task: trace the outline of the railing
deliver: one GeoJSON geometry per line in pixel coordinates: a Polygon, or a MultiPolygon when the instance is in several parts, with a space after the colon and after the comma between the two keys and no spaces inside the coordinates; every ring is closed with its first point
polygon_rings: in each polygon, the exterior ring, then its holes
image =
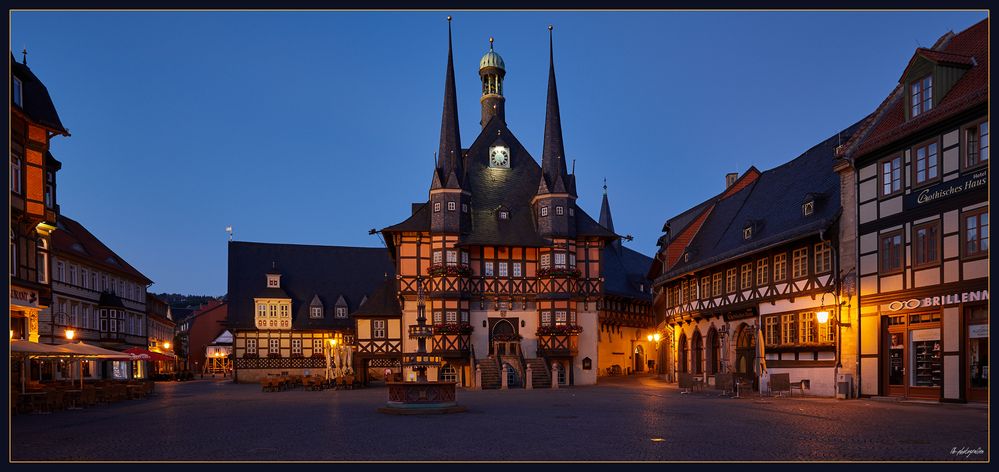
{"type": "Polygon", "coordinates": [[[571,357],[578,354],[578,334],[569,334],[565,335],[538,335],[538,357],[571,357]]]}
{"type": "Polygon", "coordinates": [[[300,357],[291,357],[275,358],[263,357],[261,358],[235,358],[235,367],[238,369],[275,369],[279,368],[310,369],[321,369],[326,367],[326,358],[300,357]]]}

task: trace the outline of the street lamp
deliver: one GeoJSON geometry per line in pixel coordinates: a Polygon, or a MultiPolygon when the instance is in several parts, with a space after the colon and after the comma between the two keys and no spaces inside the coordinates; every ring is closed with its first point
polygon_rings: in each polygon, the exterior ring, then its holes
{"type": "Polygon", "coordinates": [[[650,342],[655,342],[656,348],[656,363],[657,379],[661,379],[663,371],[662,370],[662,365],[660,351],[660,342],[662,338],[661,334],[657,330],[657,332],[647,335],[647,340],[650,342]]]}
{"type": "Polygon", "coordinates": [[[171,346],[171,343],[169,342],[165,342],[163,345],[165,350],[166,349],[169,350],[171,346]]]}
{"type": "Polygon", "coordinates": [[[75,335],[75,330],[71,329],[66,329],[65,332],[65,336],[67,340],[71,341],[74,339],[75,335]]]}

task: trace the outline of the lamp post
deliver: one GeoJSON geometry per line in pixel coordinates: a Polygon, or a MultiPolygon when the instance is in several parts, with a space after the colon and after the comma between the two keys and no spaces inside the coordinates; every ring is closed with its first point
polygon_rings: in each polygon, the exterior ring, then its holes
{"type": "MultiPolygon", "coordinates": [[[[845,327],[850,327],[851,323],[847,322],[845,323],[840,320],[840,311],[842,303],[835,303],[835,313],[830,317],[831,313],[825,304],[824,299],[827,293],[823,292],[819,309],[816,313],[816,320],[823,325],[829,322],[829,331],[834,337],[834,351],[836,362],[833,371],[833,386],[837,385],[838,373],[838,369],[842,367],[840,349],[841,345],[840,340],[840,328],[845,327]]],[[[833,294],[834,299],[838,299],[838,294],[833,294]]]]}
{"type": "Polygon", "coordinates": [[[663,375],[662,365],[660,351],[660,342],[662,338],[661,334],[657,331],[657,332],[647,335],[647,339],[650,343],[655,341],[656,351],[656,367],[657,379],[662,379],[663,375]]]}

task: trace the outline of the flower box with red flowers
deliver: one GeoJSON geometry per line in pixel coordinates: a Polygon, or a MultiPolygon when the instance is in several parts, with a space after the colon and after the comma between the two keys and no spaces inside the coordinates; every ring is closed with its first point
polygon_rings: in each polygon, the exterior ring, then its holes
{"type": "Polygon", "coordinates": [[[460,335],[472,334],[473,329],[469,322],[463,322],[461,323],[434,324],[433,329],[435,335],[448,334],[455,335],[462,334],[460,335]]]}
{"type": "Polygon", "coordinates": [[[548,267],[550,268],[542,268],[538,270],[538,277],[559,278],[578,278],[582,275],[578,269],[572,268],[548,267]]]}
{"type": "Polygon", "coordinates": [[[452,276],[467,277],[473,275],[470,266],[463,264],[433,264],[428,269],[428,274],[433,277],[446,276],[452,276]]]}
{"type": "Polygon", "coordinates": [[[536,333],[537,336],[556,336],[577,335],[582,332],[582,328],[578,326],[566,325],[558,325],[556,326],[543,326],[539,327],[536,333]]]}

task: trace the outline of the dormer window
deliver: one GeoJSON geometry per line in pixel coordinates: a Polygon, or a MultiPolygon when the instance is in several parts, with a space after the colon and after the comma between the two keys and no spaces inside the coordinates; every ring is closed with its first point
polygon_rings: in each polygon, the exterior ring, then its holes
{"type": "Polygon", "coordinates": [[[343,306],[337,306],[335,309],[335,317],[338,318],[346,318],[347,316],[347,307],[343,306]]]}
{"type": "Polygon", "coordinates": [[[507,211],[500,211],[498,215],[500,220],[505,220],[509,219],[509,212],[507,211]]]}
{"type": "Polygon", "coordinates": [[[689,253],[685,253],[683,257],[684,258],[684,262],[689,262],[690,258],[690,254],[689,253]]]}
{"type": "Polygon", "coordinates": [[[322,318],[323,314],[323,310],[321,306],[311,306],[310,309],[310,318],[322,318]]]}
{"type": "Polygon", "coordinates": [[[280,288],[280,274],[267,274],[267,288],[280,288]]]}
{"type": "Polygon", "coordinates": [[[806,216],[812,215],[814,212],[814,201],[806,201],[802,206],[803,215],[806,216]]]}
{"type": "Polygon", "coordinates": [[[922,113],[929,111],[932,107],[932,85],[933,87],[932,75],[928,75],[914,81],[910,85],[910,117],[915,117],[922,113]]]}
{"type": "Polygon", "coordinates": [[[745,226],[743,234],[744,240],[749,240],[752,236],[753,231],[752,230],[752,226],[745,226]]]}
{"type": "Polygon", "coordinates": [[[13,81],[13,100],[16,106],[23,108],[22,91],[22,83],[20,79],[14,76],[13,81]]]}

